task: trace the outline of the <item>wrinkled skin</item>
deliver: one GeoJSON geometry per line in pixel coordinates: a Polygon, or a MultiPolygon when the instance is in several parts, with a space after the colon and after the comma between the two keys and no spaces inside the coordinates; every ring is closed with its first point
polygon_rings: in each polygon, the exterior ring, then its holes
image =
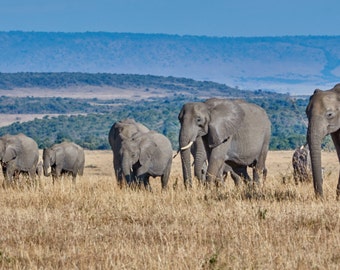
{"type": "MultiPolygon", "coordinates": [[[[144,133],[149,132],[148,128],[142,124],[137,122],[133,119],[124,119],[113,124],[109,132],[108,138],[113,154],[113,165],[115,176],[117,180],[119,186],[122,187],[123,185],[123,177],[122,164],[121,149],[123,141],[127,140],[136,135],[140,133],[144,133]]],[[[133,179],[136,177],[132,176],[131,178],[133,179]]],[[[132,183],[127,183],[130,184],[132,183]]]]}
{"type": "MultiPolygon", "coordinates": [[[[206,180],[206,176],[208,165],[208,155],[202,139],[202,137],[197,137],[196,142],[195,140],[190,149],[192,155],[194,159],[193,166],[194,164],[194,176],[203,184],[206,180]]],[[[234,169],[226,163],[220,172],[218,177],[224,183],[229,173],[236,186],[240,184],[242,178],[246,182],[250,181],[250,178],[247,172],[247,166],[235,166],[234,169]]]]}
{"type": "Polygon", "coordinates": [[[76,144],[71,142],[65,142],[53,145],[52,147],[43,150],[43,168],[44,174],[47,178],[52,174],[53,183],[63,174],[67,174],[72,176],[73,183],[75,183],[77,175],[83,176],[83,174],[85,163],[85,156],[83,148],[76,144]],[[52,169],[50,174],[49,169],[52,169]]]}
{"type": "Polygon", "coordinates": [[[294,151],[292,159],[293,173],[294,178],[296,185],[300,182],[309,182],[311,179],[311,165],[310,154],[308,146],[304,146],[299,147],[294,151]]]}
{"type": "Polygon", "coordinates": [[[181,151],[182,167],[185,187],[191,186],[192,182],[190,166],[190,148],[193,142],[200,138],[203,140],[208,159],[207,182],[218,181],[225,164],[229,165],[232,169],[249,166],[253,168],[253,180],[259,181],[259,173],[263,173],[264,177],[266,176],[265,162],[268,150],[271,130],[271,125],[267,115],[263,109],[256,105],[237,100],[215,99],[209,99],[204,102],[187,103],[182,108],[178,118],[181,124],[179,139],[179,143],[181,151]]]}
{"type": "Polygon", "coordinates": [[[137,134],[130,139],[123,142],[121,151],[123,168],[123,172],[128,182],[132,183],[131,177],[134,175],[137,179],[136,183],[144,183],[145,188],[151,191],[151,187],[149,183],[149,177],[156,177],[160,176],[161,178],[162,190],[166,189],[171,169],[172,161],[172,153],[173,153],[171,144],[168,138],[161,134],[154,131],[151,131],[147,133],[137,134]]]}
{"type": "MultiPolygon", "coordinates": [[[[326,135],[330,134],[336,149],[339,161],[340,161],[340,84],[336,84],[332,89],[323,91],[318,89],[314,91],[314,93],[310,98],[308,106],[307,104],[306,112],[308,119],[307,140],[309,147],[311,158],[312,169],[314,189],[317,198],[323,198],[323,181],[321,163],[321,144],[323,139],[326,135]]],[[[340,196],[340,173],[339,176],[336,192],[337,199],[339,200],[340,196]]]]}
{"type": "Polygon", "coordinates": [[[5,135],[0,138],[0,159],[4,176],[5,177],[4,186],[5,187],[11,183],[14,178],[21,173],[28,174],[30,179],[31,179],[35,185],[36,174],[36,170],[39,157],[39,153],[37,143],[31,138],[23,134],[19,134],[15,135],[5,135]]]}

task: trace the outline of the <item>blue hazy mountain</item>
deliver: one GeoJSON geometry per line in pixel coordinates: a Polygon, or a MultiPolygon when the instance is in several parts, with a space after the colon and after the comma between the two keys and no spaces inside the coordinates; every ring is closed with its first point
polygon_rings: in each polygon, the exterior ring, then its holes
{"type": "Polygon", "coordinates": [[[223,83],[233,87],[252,90],[260,89],[295,94],[311,94],[314,89],[331,87],[340,81],[340,36],[294,36],[272,37],[217,37],[150,34],[117,33],[95,32],[73,33],[51,32],[16,32],[0,32],[0,72],[70,72],[144,74],[181,77],[223,83]]]}

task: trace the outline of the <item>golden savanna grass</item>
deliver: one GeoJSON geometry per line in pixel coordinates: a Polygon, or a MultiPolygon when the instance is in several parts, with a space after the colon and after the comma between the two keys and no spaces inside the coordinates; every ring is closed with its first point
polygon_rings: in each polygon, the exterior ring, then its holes
{"type": "Polygon", "coordinates": [[[254,189],[242,185],[237,189],[228,177],[225,187],[206,189],[195,183],[193,189],[188,191],[184,190],[179,156],[175,157],[168,192],[161,192],[159,178],[150,180],[154,192],[138,191],[118,187],[113,175],[111,151],[86,151],[86,169],[83,177],[73,187],[71,179],[63,179],[53,186],[50,179],[43,177],[41,188],[36,190],[23,184],[5,190],[0,187],[0,207],[1,211],[0,234],[0,268],[5,269],[340,269],[340,206],[335,197],[338,169],[336,153],[323,152],[323,161],[325,168],[324,192],[325,196],[323,201],[315,199],[311,183],[295,185],[293,180],[291,163],[292,151],[284,151],[270,152],[267,160],[268,174],[267,181],[254,189]]]}

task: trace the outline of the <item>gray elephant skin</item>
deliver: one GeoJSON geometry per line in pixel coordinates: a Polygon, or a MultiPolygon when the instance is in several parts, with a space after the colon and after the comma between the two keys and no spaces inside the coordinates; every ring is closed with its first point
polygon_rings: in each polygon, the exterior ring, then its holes
{"type": "Polygon", "coordinates": [[[122,158],[123,172],[129,184],[130,183],[134,182],[131,178],[133,174],[137,179],[136,183],[144,183],[144,185],[147,190],[152,190],[149,181],[149,177],[161,177],[162,190],[166,189],[171,169],[173,152],[170,140],[162,134],[152,131],[145,133],[140,133],[127,140],[122,143],[122,158]]]}
{"type": "Polygon", "coordinates": [[[134,119],[128,118],[116,122],[113,124],[109,132],[108,139],[110,145],[113,153],[113,165],[115,176],[117,180],[119,186],[122,187],[123,185],[122,159],[121,154],[122,142],[140,133],[145,133],[151,131],[147,127],[142,124],[137,122],[134,119]]]}
{"type": "MultiPolygon", "coordinates": [[[[271,131],[271,124],[265,111],[259,106],[239,100],[233,100],[212,98],[202,102],[187,103],[183,105],[178,117],[181,125],[179,137],[179,142],[181,153],[183,175],[185,187],[192,186],[192,179],[190,167],[190,148],[193,142],[201,138],[208,158],[207,182],[210,183],[216,180],[220,176],[225,164],[229,165],[233,169],[249,166],[253,168],[253,180],[259,181],[259,173],[262,172],[265,179],[266,173],[265,163],[268,151],[271,131]]],[[[202,166],[202,160],[195,160],[195,166],[202,166]]],[[[200,168],[193,168],[199,173],[200,168]]],[[[205,156],[201,152],[198,156],[205,156]]]]}
{"type": "Polygon", "coordinates": [[[311,179],[311,165],[310,152],[308,146],[309,145],[303,145],[300,147],[296,148],[293,154],[292,159],[293,174],[295,183],[297,184],[300,182],[309,182],[311,179]]]}
{"type": "MultiPolygon", "coordinates": [[[[323,91],[319,89],[316,89],[310,98],[309,103],[306,108],[306,112],[308,119],[307,140],[309,147],[311,158],[313,181],[316,197],[321,198],[323,197],[323,181],[321,163],[321,144],[323,139],[326,135],[330,134],[336,149],[339,160],[340,160],[340,84],[336,84],[332,89],[323,91]]],[[[338,201],[340,197],[340,173],[339,175],[336,194],[338,201]]]]}
{"type": "MultiPolygon", "coordinates": [[[[198,179],[200,183],[204,183],[206,180],[206,176],[208,165],[208,159],[205,147],[203,142],[202,137],[198,137],[193,143],[190,149],[192,155],[194,159],[193,166],[194,164],[194,176],[198,179]]],[[[249,182],[251,180],[247,172],[247,166],[241,166],[232,168],[232,167],[225,163],[224,166],[220,172],[218,178],[222,180],[222,183],[224,183],[229,173],[237,187],[240,183],[242,178],[245,182],[249,182]]]]}
{"type": "Polygon", "coordinates": [[[77,175],[83,176],[83,174],[85,163],[85,156],[83,148],[76,144],[71,142],[63,142],[59,144],[54,144],[52,147],[43,149],[43,166],[44,176],[49,177],[52,173],[52,177],[53,183],[57,179],[63,174],[67,174],[72,175],[72,179],[75,184],[77,175]],[[49,169],[52,169],[50,174],[49,169]]]}
{"type": "Polygon", "coordinates": [[[0,157],[3,173],[5,178],[4,185],[5,188],[8,184],[12,182],[13,178],[21,173],[27,173],[34,183],[35,181],[37,164],[39,159],[39,152],[37,144],[33,139],[21,133],[16,135],[5,135],[0,138],[0,157]]]}

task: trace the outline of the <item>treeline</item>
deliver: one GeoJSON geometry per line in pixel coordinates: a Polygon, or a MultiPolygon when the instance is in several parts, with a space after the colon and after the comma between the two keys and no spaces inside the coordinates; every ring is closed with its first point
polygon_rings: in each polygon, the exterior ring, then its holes
{"type": "Polygon", "coordinates": [[[116,121],[130,117],[167,136],[171,141],[174,149],[178,149],[178,137],[180,125],[177,118],[182,105],[188,102],[205,100],[207,96],[218,96],[228,98],[240,98],[259,105],[267,111],[272,124],[272,135],[270,145],[271,150],[293,149],[305,143],[306,139],[306,126],[307,122],[305,111],[308,101],[308,96],[294,99],[288,94],[280,94],[261,90],[253,91],[238,90],[225,85],[212,82],[198,81],[182,78],[153,76],[114,74],[58,73],[0,73],[0,89],[29,88],[42,88],[55,89],[63,87],[70,88],[75,85],[114,86],[121,90],[128,89],[138,89],[145,92],[150,88],[165,92],[167,97],[143,99],[137,102],[127,99],[100,100],[96,98],[86,99],[78,99],[58,97],[31,97],[28,92],[27,97],[14,97],[4,96],[0,97],[0,113],[23,114],[62,114],[57,117],[46,117],[23,123],[16,122],[9,126],[0,128],[0,135],[8,133],[14,134],[21,132],[35,139],[41,148],[49,146],[54,143],[66,140],[74,141],[88,149],[109,149],[107,137],[111,126],[116,121]]]}
{"type": "MultiPolygon", "coordinates": [[[[75,114],[70,116],[62,115],[55,117],[46,117],[32,121],[21,123],[17,122],[9,126],[0,128],[0,135],[8,133],[16,134],[14,133],[22,132],[34,138],[38,143],[40,148],[48,146],[55,142],[66,140],[72,140],[86,148],[91,149],[109,149],[107,137],[110,128],[114,122],[128,117],[133,118],[151,128],[166,135],[171,141],[174,149],[178,148],[178,137],[180,125],[177,118],[180,110],[183,104],[190,101],[200,101],[200,98],[188,100],[188,97],[183,96],[179,96],[175,98],[160,98],[134,103],[127,101],[123,104],[121,99],[120,105],[112,106],[95,105],[95,103],[65,99],[59,99],[56,106],[54,97],[50,99],[51,102],[49,106],[48,98],[43,99],[47,106],[41,106],[40,110],[37,108],[33,113],[62,113],[75,114]],[[67,106],[71,101],[78,105],[72,108],[67,106]]],[[[293,149],[298,146],[304,144],[306,139],[306,125],[307,121],[304,111],[308,101],[307,99],[292,100],[288,95],[285,99],[246,99],[249,101],[258,104],[266,110],[270,118],[272,125],[272,136],[270,146],[271,150],[293,149]]],[[[26,104],[35,100],[34,98],[21,98],[17,100],[17,105],[21,103],[26,104]]],[[[41,99],[36,99],[37,102],[41,99]]]]}

